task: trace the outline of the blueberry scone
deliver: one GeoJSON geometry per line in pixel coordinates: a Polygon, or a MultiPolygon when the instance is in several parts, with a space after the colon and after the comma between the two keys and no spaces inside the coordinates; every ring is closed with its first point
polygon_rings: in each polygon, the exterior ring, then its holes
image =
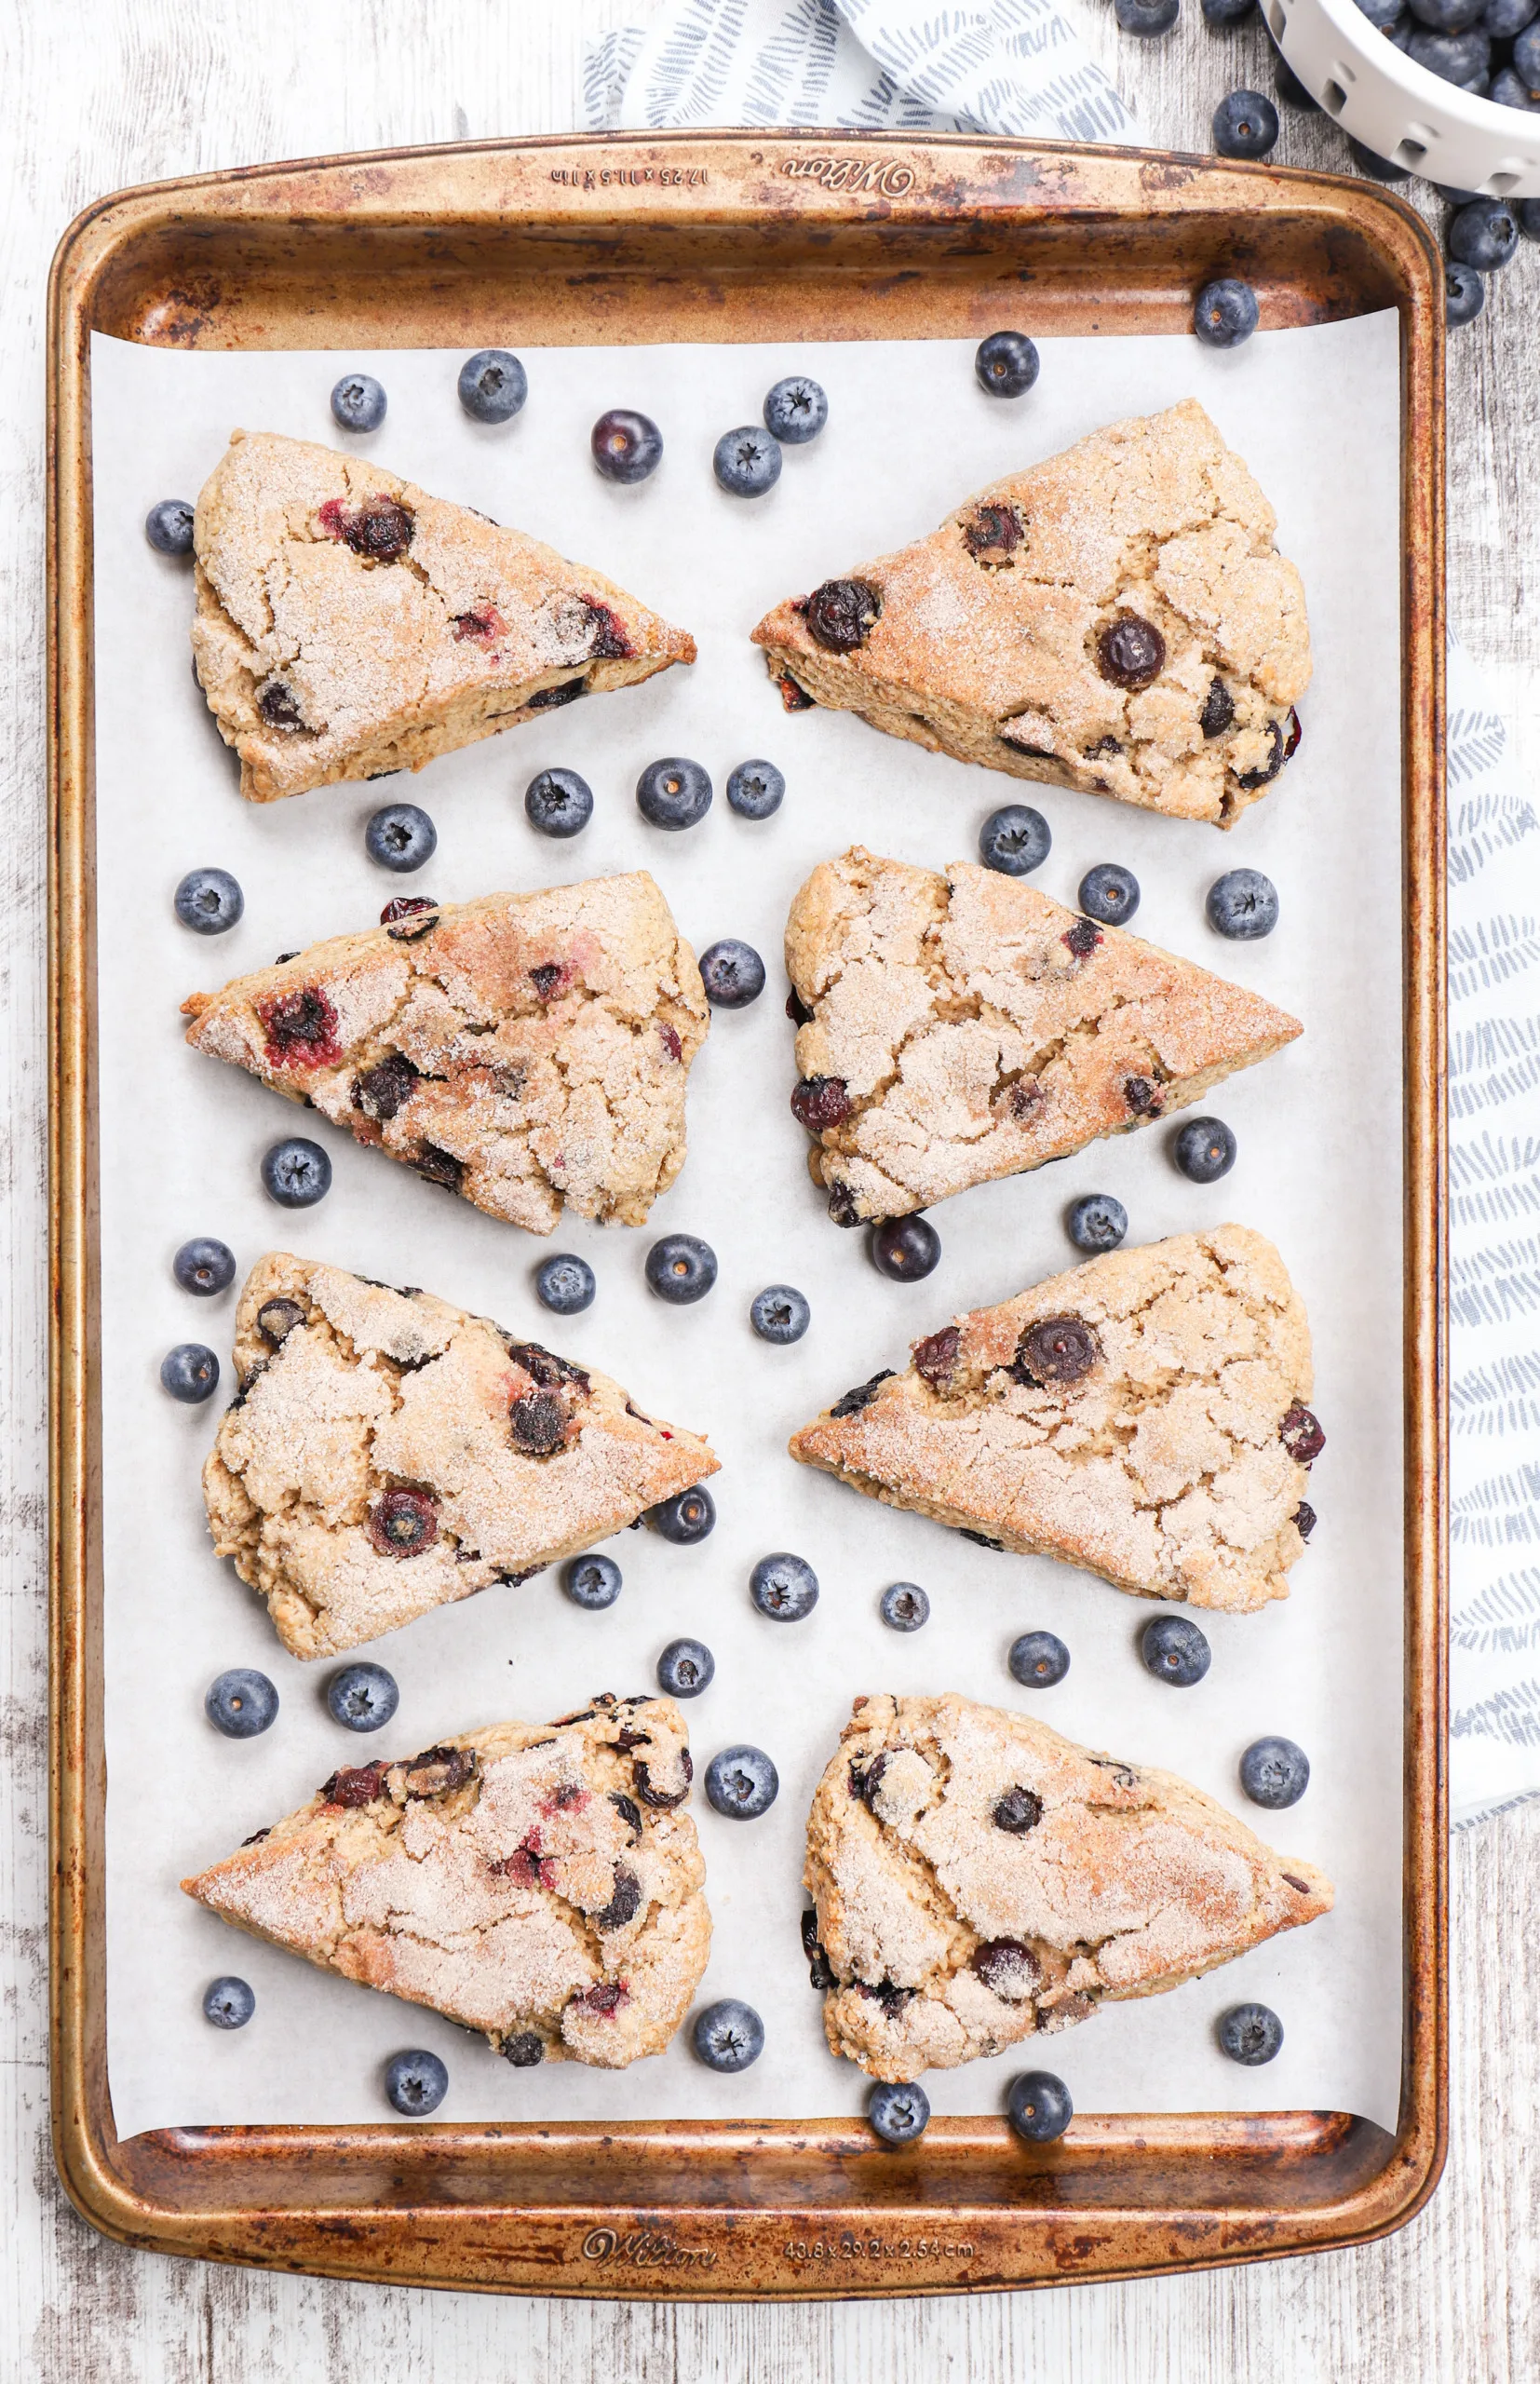
{"type": "Polygon", "coordinates": [[[234,1360],[237,1388],[203,1470],[205,1503],[217,1551],[263,1597],[284,1646],[302,1660],[333,1655],[500,1581],[517,1581],[633,1524],[645,1510],[720,1470],[706,1439],[642,1413],[620,1385],[417,1289],[396,1290],[318,1262],[278,1253],[262,1258],[244,1285],[236,1312],[234,1360]]]}
{"type": "Polygon", "coordinates": [[[518,2068],[563,2058],[614,2069],[666,2049],[686,2012],[708,1959],[711,1933],[701,1855],[686,1805],[693,1771],[682,1718],[671,1700],[605,1696],[549,1726],[508,1722],[457,1736],[409,1758],[337,1770],[306,1804],[182,1885],[184,1891],[235,1925],[341,1976],[426,2007],[476,2032],[518,2068]]]}
{"type": "Polygon", "coordinates": [[[1111,425],[1057,456],[995,482],[966,501],[932,535],[775,608],[753,630],[790,710],[817,705],[855,711],[874,726],[969,762],[1228,828],[1276,778],[1299,740],[1296,706],[1311,677],[1306,611],[1298,570],[1275,550],[1276,515],[1253,478],[1194,400],[1155,415],[1111,425]]]}
{"type": "Polygon", "coordinates": [[[1165,1992],[1332,1908],[1332,1884],[1310,1863],[1279,1856],[1220,1805],[1178,1776],[1083,1749],[1036,1720],[946,1696],[860,1698],[815,1795],[808,1823],[804,1885],[815,1900],[803,1928],[831,2047],[882,2080],[911,2081],[927,2068],[954,2066],[1087,2019],[1101,2003],[1165,1992]]]}
{"type": "Polygon", "coordinates": [[[640,872],[519,895],[494,894],[457,906],[402,897],[386,905],[381,927],[332,939],[183,1003],[189,1045],[236,1065],[494,1216],[546,1235],[566,1206],[598,1222],[641,1225],[684,1162],[686,1077],[707,1032],[709,1013],[696,961],[652,876],[640,872]]]}
{"type": "Polygon", "coordinates": [[[223,738],[240,756],[242,795],[263,803],[340,780],[367,779],[411,768],[581,696],[637,682],[696,655],[695,642],[595,570],[568,562],[543,542],[420,490],[370,459],[276,435],[237,432],[197,498],[194,532],[196,610],[192,635],[196,673],[223,738]]]}
{"type": "Polygon", "coordinates": [[[890,1505],[925,1514],[995,1549],[1060,1559],[1133,1594],[1242,1613],[1288,1595],[1288,1573],[1316,1520],[1304,1498],[1308,1467],[1325,1443],[1311,1409],[1312,1362],[1307,1318],[1277,1251],[1259,1233],[1231,1225],[1095,1258],[997,1306],[968,1313],[915,1344],[907,1374],[885,1371],[850,1391],[791,1439],[790,1455],[890,1505]]]}
{"type": "Polygon", "coordinates": [[[858,847],[816,869],[792,903],[784,945],[798,1030],[792,1111],[817,1140],[809,1158],[815,1180],[829,1189],[831,1213],[841,1225],[905,1214],[970,1186],[1078,1152],[1094,1139],[1148,1124],[1200,1098],[1234,1070],[1269,1056],[1302,1033],[1299,1023],[1253,993],[1117,929],[1101,928],[1014,878],[970,863],[954,863],[943,874],[873,856],[858,847]]]}

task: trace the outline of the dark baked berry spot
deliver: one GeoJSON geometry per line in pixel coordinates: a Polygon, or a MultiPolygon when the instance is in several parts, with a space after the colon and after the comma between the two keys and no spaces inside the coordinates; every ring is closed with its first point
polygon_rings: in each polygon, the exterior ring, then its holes
{"type": "Polygon", "coordinates": [[[383,907],[379,923],[388,928],[392,940],[400,942],[414,942],[423,939],[437,927],[439,906],[431,898],[404,896],[394,898],[383,907]],[[419,922],[409,927],[397,924],[410,919],[419,922]]]}
{"type": "Polygon", "coordinates": [[[1295,1512],[1293,1521],[1302,1539],[1308,1541],[1317,1520],[1316,1511],[1308,1502],[1302,1501],[1295,1512]]]}
{"type": "Polygon", "coordinates": [[[964,528],[964,537],[969,555],[984,568],[1010,567],[1024,535],[1025,524],[1019,508],[1009,504],[988,503],[978,506],[964,528]]]}
{"type": "Polygon", "coordinates": [[[804,691],[796,681],[789,675],[780,675],[776,682],[780,693],[784,710],[790,714],[815,708],[815,699],[804,691]]]}
{"type": "Polygon", "coordinates": [[[1038,1386],[1073,1384],[1086,1377],[1101,1356],[1100,1346],[1090,1326],[1079,1316],[1064,1315],[1041,1320],[1022,1333],[1013,1370],[1038,1386]]]}
{"type": "Polygon", "coordinates": [[[874,1984],[859,1981],[856,1982],[856,1991],[868,1999],[879,2001],[885,2014],[891,2016],[905,2006],[917,1990],[901,1987],[890,1979],[885,1978],[874,1984]]]}
{"type": "Polygon", "coordinates": [[[1041,1821],[1044,1809],[1042,1799],[1030,1789],[1018,1785],[1009,1790],[993,1805],[992,1820],[994,1826],[1010,1835],[1025,1835],[1041,1821]]]}
{"type": "Polygon", "coordinates": [[[630,658],[634,649],[619,618],[610,607],[594,600],[584,598],[583,602],[589,631],[588,655],[594,660],[630,658]]]}
{"type": "Polygon", "coordinates": [[[1309,1466],[1325,1446],[1325,1432],[1314,1413],[1297,1402],[1289,1409],[1279,1428],[1279,1437],[1290,1456],[1300,1464],[1309,1466]]]}
{"type": "Polygon", "coordinates": [[[960,1329],[954,1325],[941,1329],[914,1346],[913,1360],[916,1370],[933,1389],[941,1389],[949,1380],[954,1364],[960,1341],[960,1329]]]}
{"type": "Polygon", "coordinates": [[[552,961],[539,964],[529,971],[537,999],[543,1006],[548,1004],[561,989],[568,973],[563,964],[552,961]]]}
{"type": "Polygon", "coordinates": [[[343,1056],[337,1037],[338,1012],[329,997],[319,987],[306,986],[271,996],[255,1005],[265,1036],[265,1056],[271,1065],[279,1067],[332,1065],[343,1056]]]}
{"type": "Polygon", "coordinates": [[[1205,739],[1210,740],[1222,735],[1232,726],[1235,717],[1235,703],[1223,680],[1216,676],[1212,679],[1200,716],[1200,727],[1205,739]]]}
{"type": "Polygon", "coordinates": [[[580,678],[561,683],[554,686],[535,691],[527,699],[525,709],[540,711],[561,707],[576,700],[589,692],[586,680],[580,678]]]}
{"type": "Polygon", "coordinates": [[[401,1487],[385,1491],[369,1510],[367,1528],[371,1544],[381,1555],[406,1559],[426,1551],[438,1538],[438,1502],[430,1493],[418,1489],[401,1487]]]}
{"type": "Polygon", "coordinates": [[[864,1383],[847,1391],[830,1412],[831,1418],[842,1419],[861,1412],[875,1399],[882,1384],[893,1376],[893,1369],[884,1369],[864,1383]]]}
{"type": "Polygon", "coordinates": [[[361,1808],[386,1794],[385,1780],[388,1768],[384,1762],[355,1768],[341,1768],[334,1772],[324,1784],[319,1794],[330,1803],[345,1808],[361,1808]]]}
{"type": "Polygon", "coordinates": [[[365,560],[385,562],[395,562],[410,549],[414,527],[413,517],[408,509],[387,494],[371,498],[356,510],[348,511],[338,497],[328,501],[318,508],[317,520],[328,535],[348,547],[365,560]]]}
{"type": "Polygon", "coordinates": [[[518,1342],[505,1337],[505,1346],[511,1360],[523,1370],[539,1388],[549,1390],[572,1385],[587,1394],[590,1387],[590,1378],[588,1373],[537,1344],[518,1342]]]}
{"type": "Polygon", "coordinates": [[[790,1022],[800,1027],[811,1022],[815,1013],[802,999],[794,987],[789,993],[785,1006],[785,1013],[790,1022]]]}
{"type": "Polygon", "coordinates": [[[396,1052],[355,1078],[350,1094],[352,1107],[377,1122],[392,1119],[408,1101],[420,1073],[412,1062],[403,1053],[396,1052]]]}
{"type": "Polygon", "coordinates": [[[1023,1120],[1043,1104],[1046,1097],[1037,1077],[1023,1076],[1004,1086],[992,1105],[998,1116],[1018,1122],[1023,1120]]]}
{"type": "Polygon", "coordinates": [[[464,1178],[465,1165],[459,1158],[433,1145],[425,1143],[411,1163],[423,1179],[459,1192],[464,1178]]]}
{"type": "Polygon", "coordinates": [[[818,1076],[800,1079],[790,1097],[792,1114],[807,1131],[816,1134],[836,1128],[849,1116],[851,1107],[847,1085],[843,1078],[818,1076]]]}
{"type": "Polygon", "coordinates": [[[1132,1076],[1125,1080],[1123,1088],[1124,1099],[1129,1110],[1137,1116],[1158,1116],[1163,1106],[1163,1101],[1159,1085],[1142,1076],[1132,1076]]]}
{"type": "Polygon", "coordinates": [[[534,1391],[514,1401],[508,1412],[514,1443],[523,1454],[538,1456],[549,1456],[565,1443],[566,1417],[560,1400],[547,1391],[534,1391]]]}
{"type": "Polygon", "coordinates": [[[261,717],[268,726],[286,732],[301,731],[304,725],[293,690],[282,679],[271,679],[262,689],[256,698],[256,707],[261,717]]]}
{"type": "Polygon", "coordinates": [[[693,1761],[688,1750],[681,1749],[680,1762],[683,1784],[676,1794],[655,1786],[651,1779],[649,1767],[643,1759],[633,1759],[632,1768],[633,1783],[642,1802],[656,1809],[670,1809],[682,1804],[687,1797],[693,1778],[693,1761]]]}
{"type": "Polygon", "coordinates": [[[475,1748],[435,1745],[412,1757],[405,1768],[403,1784],[406,1795],[412,1798],[422,1798],[456,1790],[477,1777],[480,1763],[475,1748]]]}
{"type": "Polygon", "coordinates": [[[490,603],[453,617],[453,633],[456,642],[473,642],[486,648],[492,647],[497,640],[507,634],[507,625],[496,606],[490,603]]]}
{"type": "Polygon", "coordinates": [[[677,1063],[682,1058],[682,1045],[677,1031],[669,1023],[660,1022],[659,1030],[660,1039],[669,1059],[677,1063]]]}
{"type": "Polygon", "coordinates": [[[1122,754],[1123,747],[1120,740],[1113,735],[1104,735],[1085,751],[1084,759],[1097,759],[1106,756],[1122,754]]]}
{"type": "Polygon", "coordinates": [[[808,1908],[801,1916],[801,1932],[804,1955],[808,1960],[810,1984],[817,1990],[826,1990],[836,1985],[835,1977],[824,1948],[818,1939],[818,1922],[816,1908],[808,1908]]]}
{"type": "Polygon", "coordinates": [[[1004,1939],[979,1944],[970,1958],[970,1968],[991,1992],[1004,2001],[1014,2003],[1028,1999],[1042,1975],[1041,1964],[1030,1948],[1018,1941],[1004,1939]]]}
{"type": "Polygon", "coordinates": [[[847,1776],[849,1793],[852,1798],[865,1802],[870,1808],[886,1768],[887,1759],[885,1753],[880,1753],[865,1766],[854,1761],[848,1766],[847,1776]]]}
{"type": "Polygon", "coordinates": [[[1101,931],[1091,920],[1077,917],[1060,939],[1074,958],[1081,959],[1087,958],[1103,941],[1101,931]]]}
{"type": "Polygon", "coordinates": [[[862,645],[882,612],[882,594],[871,583],[859,579],[837,579],[824,582],[807,600],[805,617],[810,634],[825,649],[837,654],[850,653],[862,645]]]}
{"type": "Polygon", "coordinates": [[[259,1329],[267,1339],[276,1345],[280,1344],[294,1328],[304,1321],[304,1311],[298,1303],[286,1297],[276,1297],[263,1303],[258,1311],[256,1321],[259,1329]]]}
{"type": "Polygon", "coordinates": [[[507,2039],[500,2048],[503,2057],[514,2067],[528,2067],[538,2066],[544,2059],[544,2043],[539,2035],[532,2031],[523,2031],[507,2039]]]}
{"type": "Polygon", "coordinates": [[[635,1916],[642,1900],[640,1883],[635,1875],[622,1865],[615,1868],[612,1899],[595,1917],[595,1924],[601,1931],[609,1932],[624,1928],[635,1916]]]}
{"type": "Polygon", "coordinates": [[[631,1798],[620,1792],[610,1792],[609,1800],[636,1838],[640,1840],[642,1834],[642,1819],[639,1808],[631,1798]]]}
{"type": "Polygon", "coordinates": [[[1291,706],[1289,715],[1289,729],[1283,752],[1283,761],[1286,765],[1292,757],[1302,741],[1303,728],[1297,710],[1291,706]]]}
{"type": "Polygon", "coordinates": [[[1163,668],[1167,652],[1165,639],[1155,626],[1138,616],[1128,612],[1102,628],[1096,640],[1097,666],[1102,678],[1132,693],[1151,685],[1163,668]]]}
{"type": "Polygon", "coordinates": [[[603,2016],[611,2016],[628,1998],[628,1989],[623,1982],[603,1980],[574,1999],[589,2010],[603,2016]]]}
{"type": "Polygon", "coordinates": [[[1244,790],[1254,791],[1271,782],[1279,773],[1286,758],[1283,731],[1279,723],[1275,720],[1267,724],[1270,745],[1268,761],[1259,769],[1236,775],[1236,784],[1244,790]]]}
{"type": "Polygon", "coordinates": [[[959,1535],[976,1545],[994,1552],[1005,1552],[1004,1542],[976,1530],[962,1527],[959,1535]]]}
{"type": "Polygon", "coordinates": [[[837,1183],[831,1190],[826,1212],[834,1224],[844,1229],[858,1226],[862,1222],[855,1197],[849,1186],[843,1183],[837,1183]]]}

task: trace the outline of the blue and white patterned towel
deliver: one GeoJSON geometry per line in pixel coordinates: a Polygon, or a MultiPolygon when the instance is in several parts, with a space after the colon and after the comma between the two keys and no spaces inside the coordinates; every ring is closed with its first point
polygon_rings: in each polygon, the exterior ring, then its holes
{"type": "MultiPolygon", "coordinates": [[[[1540,1791],[1540,820],[1515,776],[1506,722],[1467,656],[1451,645],[1449,701],[1452,1338],[1452,1808],[1458,1822],[1540,1791]]],[[[1114,142],[1135,137],[1131,114],[1052,0],[983,0],[938,9],[912,0],[672,0],[650,26],[614,33],[589,55],[585,98],[591,125],[642,129],[678,124],[805,125],[991,132],[1114,142]]]]}

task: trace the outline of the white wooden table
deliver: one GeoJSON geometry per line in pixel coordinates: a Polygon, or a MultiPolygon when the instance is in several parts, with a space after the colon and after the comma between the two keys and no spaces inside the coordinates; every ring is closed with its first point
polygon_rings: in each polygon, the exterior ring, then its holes
{"type": "MultiPolygon", "coordinates": [[[[142,2256],[104,2242],[75,2217],[55,2182],[48,2146],[46,2016],[46,1659],[43,365],[46,268],[59,234],[78,207],[113,187],[235,164],[352,149],[568,129],[577,123],[583,44],[613,24],[640,20],[655,0],[5,0],[0,16],[0,153],[9,169],[0,225],[0,623],[7,691],[0,760],[0,1047],[7,1095],[0,1120],[0,1407],[7,1458],[0,1504],[0,1730],[10,1781],[0,1827],[0,2377],[54,2384],[601,2384],[751,2377],[772,2384],[1022,2384],[1039,2377],[1104,2384],[1533,2384],[1540,2376],[1540,2302],[1533,2167],[1540,2024],[1540,1804],[1515,1810],[1457,1839],[1453,1855],[1453,2151],[1430,2210],[1399,2236],[1363,2250],[1193,2278],[951,2301],[756,2310],[524,2301],[330,2284],[142,2256]]],[[[1496,285],[1482,321],[1452,340],[1450,379],[1450,616],[1478,658],[1517,673],[1540,593],[1540,475],[1532,463],[1540,390],[1526,333],[1540,317],[1540,253],[1530,249],[1496,285]]],[[[1269,89],[1262,32],[1210,35],[1191,0],[1174,34],[1151,46],[1118,40],[1106,0],[1082,0],[1090,35],[1134,101],[1152,142],[1205,150],[1213,104],[1237,84],[1269,89]]],[[[1342,137],[1321,118],[1286,115],[1281,158],[1338,167],[1342,137]]],[[[1522,748],[1540,752],[1540,675],[1513,683],[1522,748]]]]}

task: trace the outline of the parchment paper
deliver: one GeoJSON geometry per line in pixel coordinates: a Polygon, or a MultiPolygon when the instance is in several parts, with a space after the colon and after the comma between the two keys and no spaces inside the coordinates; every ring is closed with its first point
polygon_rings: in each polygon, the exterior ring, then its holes
{"type": "MultiPolygon", "coordinates": [[[[1047,2049],[1081,2110],[1314,2106],[1394,2122],[1400,2043],[1401,1452],[1398,328],[1394,315],[1258,337],[1228,358],[1185,337],[1046,341],[1038,388],[1003,404],[981,394],[966,343],[525,350],[531,394],[523,414],[497,430],[462,413],[453,387],[460,354],[183,354],[93,340],[111,2088],[122,2133],[170,2123],[361,2121],[386,2117],[382,2063],[411,2046],[435,2048],[449,2065],[448,2119],[817,2116],[860,2108],[867,2081],[828,2052],[798,1942],[802,1832],[813,1787],[855,1697],[946,1689],[1043,1717],[1070,1737],[1174,1769],[1224,1801],[1280,1849],[1324,1864],[1338,1887],[1327,1917],[1169,1996],[1108,2007],[1047,2049]],[[970,490],[1125,415],[1196,394],[1258,474],[1308,589],[1316,674],[1301,750],[1279,786],[1227,836],[1101,799],[1021,787],[878,735],[852,716],[785,715],[746,632],[773,601],[928,530],[970,490]],[[371,1740],[334,1725],[321,1701],[328,1665],[301,1667],[278,1645],[263,1606],[213,1559],[197,1476],[228,1388],[233,1295],[198,1302],[169,1270],[179,1242],[195,1233],[224,1239],[242,1273],[265,1249],[290,1247],[388,1280],[413,1280],[618,1375],[648,1412],[708,1429],[723,1460],[715,1536],[691,1551],[626,1533],[612,1547],[626,1575],[615,1607],[574,1608],[552,1574],[450,1607],[364,1650],[401,1684],[395,1724],[371,1740]],[[1136,1641],[1155,1608],[1051,1561],[1020,1560],[965,1541],[797,1467],[784,1454],[789,1431],[957,1311],[1002,1297],[1073,1262],[1061,1216],[1082,1192],[1107,1188],[1126,1201],[1131,1242],[1233,1217],[1275,1239],[1307,1304],[1327,1432],[1310,1493],[1321,1519],[1290,1595],[1264,1614],[1204,1617],[1213,1667],[1199,1686],[1177,1692],[1147,1676],[1136,1641]],[[662,1646],[692,1632],[714,1648],[714,1686],[688,1709],[698,1776],[714,1751],[741,1740],[772,1753],[778,1802],[752,1824],[696,1803],[716,1938],[699,1999],[746,1995],[762,2011],[767,2049],[757,2066],[723,2080],[673,2048],[617,2076],[571,2063],[515,2073],[479,2042],[419,2009],[328,1977],[227,1928],[176,1884],[303,1800],[338,1763],[406,1752],[508,1714],[546,1720],[602,1688],[650,1689],[662,1646]],[[919,1286],[883,1280],[865,1260],[863,1236],[831,1228],[805,1172],[779,952],[789,899],[813,864],[854,842],[939,867],[973,854],[981,820],[1001,802],[1030,798],[1051,821],[1054,849],[1033,882],[1071,904],[1086,867],[1107,859],[1132,866],[1143,887],[1136,931],[1253,986],[1304,1019],[1287,1052],[1225,1084],[1209,1105],[1235,1127],[1240,1156],[1212,1187],[1190,1185],[1168,1156],[1169,1129],[1096,1145],[1069,1163],[972,1191],[935,1213],[944,1253],[919,1286]],[[690,1085],[690,1158],[647,1231],[599,1230],[574,1219],[539,1243],[356,1145],[243,1075],[184,1048],[176,1006],[330,932],[369,926],[393,892],[448,900],[646,865],[696,947],[741,934],[765,955],[767,993],[751,1010],[717,1016],[690,1085]],[[236,796],[232,758],[190,675],[191,568],[154,553],[141,525],[151,503],[195,495],[236,425],[346,444],[327,410],[346,366],[378,374],[390,394],[382,431],[357,444],[425,486],[549,538],[692,629],[701,657],[693,669],[556,712],[384,787],[340,786],[261,807],[236,796]],[[716,435],[753,419],[770,382],[794,367],[826,386],[831,417],[817,443],[789,452],[777,491],[751,505],[718,492],[709,469],[716,435]],[[682,836],[649,828],[631,795],[640,768],[686,753],[710,769],[719,797],[705,823],[682,836]],[[588,433],[614,404],[640,405],[662,425],[667,453],[644,485],[618,490],[594,472],[588,433]],[[647,1293],[642,1264],[651,1239],[672,1227],[702,1234],[721,1261],[715,1291],[693,1309],[669,1310],[647,1293]],[[1236,1778],[1239,1753],[1263,1732],[1284,1731],[1308,1751],[1313,1777],[1294,1810],[1268,1816],[1248,1804],[1236,1778]],[[388,878],[365,858],[362,823],[381,800],[410,796],[430,811],[440,838],[427,870],[388,878]],[[1273,937],[1251,947],[1214,936],[1203,897],[1222,871],[1252,863],[1282,894],[1273,937]],[[264,1199],[257,1161],[271,1141],[302,1129],[331,1150],[329,1198],[296,1214],[264,1199]],[[812,1561],[823,1585],[816,1613],[788,1627],[760,1619],[746,1593],[752,1563],[777,1548],[812,1561]],[[281,1714],[254,1742],[220,1738],[201,1700],[222,1670],[251,1664],[281,1695],[281,1714]],[[521,808],[527,782],[555,764],[581,771],[597,795],[588,831],[570,845],[531,831],[521,808]],[[246,894],[241,925],[204,941],[181,928],[170,906],[183,872],[218,863],[246,894]],[[1278,2012],[1287,2039],[1278,2060],[1254,2072],[1229,2064],[1213,2039],[1215,2016],[1240,1998],[1278,2012]],[[597,1268],[599,1294],[586,1315],[553,1320],[533,1291],[534,1266],[554,1248],[579,1251],[597,1268]],[[157,1387],[161,1355],[185,1338],[221,1352],[222,1391],[206,1408],[182,1409],[157,1387]],[[1048,1693],[1020,1689],[1004,1657],[1013,1635],[1045,1625],[1074,1655],[1065,1683],[1048,1693]],[[767,1281],[789,1280],[813,1307],[811,1330],[783,1351],[758,1343],[746,1320],[767,1281]],[[789,781],[771,821],[737,819],[722,793],[730,768],[750,755],[779,763],[789,781]],[[205,1983],[223,1971],[248,1978],[256,2016],[228,2036],[200,2012],[205,1983]],[[896,1578],[918,1580],[933,1600],[926,1629],[900,1637],[881,1624],[876,1601],[896,1578]]],[[[941,2112],[991,2112],[1021,2050],[925,2083],[941,2112]]]]}

